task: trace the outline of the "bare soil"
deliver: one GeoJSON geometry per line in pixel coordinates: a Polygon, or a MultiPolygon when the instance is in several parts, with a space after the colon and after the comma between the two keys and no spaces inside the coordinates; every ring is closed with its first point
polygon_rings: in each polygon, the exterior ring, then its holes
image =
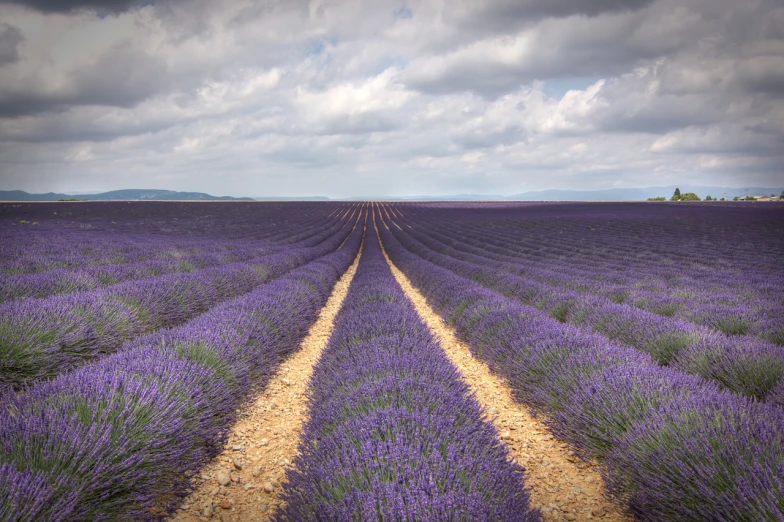
{"type": "Polygon", "coordinates": [[[168,520],[182,522],[217,520],[224,522],[268,521],[281,504],[280,495],[286,470],[296,456],[301,432],[309,416],[305,393],[315,364],[332,334],[335,318],[345,298],[357,268],[360,254],[353,264],[336,284],[325,306],[296,353],[281,365],[279,370],[262,392],[241,410],[223,452],[204,467],[193,479],[194,490],[168,520]]]}
{"type": "Polygon", "coordinates": [[[487,364],[473,357],[468,346],[457,338],[454,330],[428,305],[424,296],[414,287],[403,273],[386,257],[395,277],[452,362],[459,370],[486,412],[486,419],[494,423],[510,452],[510,456],[525,468],[527,485],[530,489],[532,505],[541,509],[545,521],[579,520],[630,521],[631,517],[624,513],[624,508],[605,494],[603,481],[597,463],[584,461],[569,450],[568,446],[551,435],[542,421],[534,417],[529,409],[514,400],[510,386],[503,378],[490,371],[487,364]]]}

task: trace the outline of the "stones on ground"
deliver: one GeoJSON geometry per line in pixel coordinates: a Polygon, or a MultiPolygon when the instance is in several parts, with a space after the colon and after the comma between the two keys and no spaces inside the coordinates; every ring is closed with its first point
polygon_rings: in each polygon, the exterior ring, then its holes
{"type": "Polygon", "coordinates": [[[285,378],[283,378],[282,380],[281,378],[281,383],[285,385],[285,386],[289,386],[291,385],[291,381],[289,379],[285,378]]]}
{"type": "Polygon", "coordinates": [[[256,477],[260,475],[262,470],[262,468],[260,467],[258,467],[252,471],[252,476],[256,477]]]}
{"type": "Polygon", "coordinates": [[[230,484],[231,480],[231,479],[228,473],[224,471],[220,471],[222,472],[218,472],[217,476],[216,476],[218,484],[222,486],[226,486],[230,484]]]}
{"type": "Polygon", "coordinates": [[[504,440],[508,440],[511,439],[511,432],[507,430],[504,430],[501,434],[501,438],[504,440]]]}
{"type": "Polygon", "coordinates": [[[236,470],[242,470],[243,468],[243,466],[240,460],[236,459],[234,459],[233,464],[236,470]]]}
{"type": "Polygon", "coordinates": [[[212,507],[208,506],[204,508],[203,512],[203,516],[207,518],[209,518],[212,516],[213,512],[212,507]]]}
{"type": "Polygon", "coordinates": [[[266,482],[265,483],[263,487],[264,491],[268,493],[273,493],[275,489],[275,487],[272,482],[268,482],[270,481],[266,482]]]}
{"type": "Polygon", "coordinates": [[[221,501],[220,506],[223,509],[227,509],[225,510],[231,509],[232,505],[230,501],[227,499],[223,499],[225,500],[221,501]]]}

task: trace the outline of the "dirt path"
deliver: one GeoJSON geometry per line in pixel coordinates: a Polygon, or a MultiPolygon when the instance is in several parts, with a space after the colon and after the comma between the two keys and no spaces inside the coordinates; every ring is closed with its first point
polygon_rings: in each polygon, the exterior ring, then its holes
{"type": "Polygon", "coordinates": [[[526,408],[514,401],[510,388],[502,378],[492,373],[485,363],[473,357],[467,345],[458,340],[454,332],[427,303],[423,295],[413,287],[404,274],[395,267],[384,251],[385,256],[398,282],[414,304],[417,311],[440,342],[450,360],[455,364],[498,429],[513,458],[526,468],[526,483],[531,489],[532,505],[541,509],[545,521],[579,520],[627,521],[632,519],[622,513],[622,509],[604,495],[602,478],[598,469],[593,463],[584,462],[573,454],[566,445],[553,437],[542,422],[533,417],[526,408]]]}
{"type": "Polygon", "coordinates": [[[279,496],[286,471],[297,451],[301,431],[308,417],[305,393],[313,368],[332,333],[335,318],[347,293],[359,263],[359,254],[353,264],[336,284],[316,323],[312,326],[297,352],[281,365],[279,371],[255,400],[242,409],[223,452],[207,465],[194,478],[195,491],[185,499],[181,507],[169,520],[181,522],[190,522],[206,520],[228,522],[267,521],[280,504],[279,496]]]}

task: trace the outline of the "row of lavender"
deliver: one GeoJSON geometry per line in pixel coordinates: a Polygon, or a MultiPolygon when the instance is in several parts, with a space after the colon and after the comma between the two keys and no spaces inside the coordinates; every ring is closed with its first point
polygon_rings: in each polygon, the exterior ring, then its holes
{"type": "MultiPolygon", "coordinates": [[[[776,209],[769,209],[760,216],[746,214],[746,240],[752,239],[756,248],[751,259],[737,253],[735,243],[726,243],[725,231],[738,216],[720,207],[693,209],[684,217],[664,213],[640,216],[640,209],[618,208],[617,214],[608,216],[597,212],[595,206],[578,217],[551,216],[543,221],[537,214],[519,212],[517,222],[505,214],[483,216],[481,223],[470,219],[455,222],[456,213],[423,212],[415,208],[406,208],[406,215],[417,215],[416,222],[427,222],[427,231],[439,233],[460,248],[470,247],[489,257],[503,261],[524,261],[530,276],[546,282],[570,283],[564,276],[570,277],[573,288],[583,291],[599,292],[618,301],[624,300],[661,313],[699,317],[693,310],[683,309],[691,304],[703,302],[720,303],[738,312],[740,307],[775,304],[780,307],[781,301],[778,290],[784,281],[784,275],[770,270],[777,266],[775,259],[784,254],[784,246],[778,238],[781,227],[776,231],[776,221],[784,218],[776,209]],[[669,254],[663,259],[660,251],[677,244],[677,255],[669,254]],[[705,247],[719,242],[723,248],[719,251],[705,247]],[[666,230],[674,223],[680,226],[680,231],[666,230]],[[750,269],[756,264],[764,264],[766,269],[750,269]],[[747,223],[752,218],[763,223],[747,223]],[[692,259],[679,259],[687,253],[692,259]],[[581,281],[574,286],[575,277],[581,281]]],[[[759,312],[765,313],[765,306],[756,306],[759,312]]]]}
{"type": "Polygon", "coordinates": [[[316,245],[289,249],[279,253],[233,264],[219,266],[187,274],[172,274],[152,279],[129,282],[90,292],[7,303],[0,307],[0,390],[18,386],[58,374],[92,359],[115,351],[125,342],[141,334],[181,324],[221,302],[246,293],[263,283],[336,249],[348,235],[350,230],[346,217],[307,241],[316,245]]]}
{"type": "Polygon", "coordinates": [[[396,282],[382,254],[376,233],[369,229],[357,272],[336,322],[334,333],[315,369],[309,392],[311,415],[306,426],[294,470],[290,471],[284,493],[286,503],[277,520],[539,520],[539,513],[530,509],[523,481],[523,470],[509,458],[493,426],[481,420],[481,409],[396,282]]]}
{"type": "MultiPolygon", "coordinates": [[[[230,245],[213,240],[202,240],[194,244],[193,250],[199,253],[186,254],[187,250],[170,248],[170,240],[146,237],[141,242],[143,246],[133,253],[148,260],[133,263],[107,264],[101,263],[93,264],[83,258],[79,258],[86,268],[37,271],[28,274],[0,276],[0,302],[26,298],[38,298],[75,292],[92,290],[128,281],[132,281],[174,273],[188,272],[225,264],[241,262],[283,251],[295,247],[313,246],[323,240],[322,233],[340,220],[335,219],[305,224],[298,223],[286,229],[286,240],[274,245],[261,246],[256,242],[244,242],[230,245]],[[158,252],[155,256],[143,255],[145,251],[158,252]]],[[[116,234],[100,234],[96,237],[91,235],[91,240],[110,244],[116,234]]],[[[34,248],[27,253],[34,259],[38,259],[34,248]]]]}
{"type": "Polygon", "coordinates": [[[0,276],[0,302],[33,298],[39,299],[53,295],[59,295],[82,291],[88,291],[124,282],[144,279],[174,273],[184,273],[225,264],[245,261],[269,253],[270,249],[261,249],[255,246],[249,246],[209,253],[187,254],[180,256],[172,256],[166,259],[156,259],[127,264],[94,266],[80,269],[58,269],[27,274],[0,276]]]}
{"type": "Polygon", "coordinates": [[[114,355],[4,399],[0,404],[0,521],[160,519],[173,509],[188,489],[189,476],[225,444],[225,429],[231,424],[236,408],[246,395],[250,383],[264,384],[281,360],[295,350],[326,301],[335,282],[356,257],[362,237],[361,227],[356,228],[341,248],[247,294],[219,306],[180,327],[138,338],[114,355]]]}
{"type": "Polygon", "coordinates": [[[604,337],[557,321],[423,259],[408,251],[387,228],[381,228],[382,240],[390,256],[470,346],[473,352],[509,380],[518,399],[541,410],[554,431],[585,454],[598,457],[606,463],[605,476],[612,491],[626,500],[635,516],[642,520],[784,520],[784,417],[781,409],[720,390],[715,385],[659,365],[647,355],[609,341],[604,337]]]}
{"type": "MultiPolygon", "coordinates": [[[[618,227],[603,231],[595,215],[586,223],[578,221],[571,223],[571,233],[564,236],[562,229],[554,229],[553,224],[531,225],[531,229],[518,229],[511,227],[505,232],[501,226],[495,227],[490,243],[480,245],[490,254],[522,256],[539,268],[546,269],[549,262],[573,275],[586,272],[580,262],[590,260],[600,271],[607,272],[608,278],[598,281],[609,285],[624,285],[632,280],[644,291],[667,293],[682,291],[695,283],[706,291],[719,297],[725,296],[728,285],[744,290],[754,290],[757,299],[775,295],[775,286],[757,278],[766,273],[771,260],[758,255],[756,261],[763,261],[767,266],[763,272],[759,266],[749,274],[744,263],[752,261],[744,256],[735,257],[731,248],[726,249],[721,257],[711,258],[718,253],[705,253],[698,245],[702,242],[711,242],[713,238],[693,239],[695,245],[685,238],[670,242],[678,243],[683,251],[700,250],[700,257],[683,259],[678,255],[663,255],[656,250],[661,246],[657,240],[661,233],[649,225],[649,231],[618,227]],[[727,278],[727,272],[742,272],[744,278],[735,282],[727,278]],[[546,246],[540,245],[545,237],[555,238],[557,232],[558,241],[552,241],[546,246]],[[763,286],[748,288],[762,281],[763,286]],[[609,273],[617,268],[620,272],[609,273]],[[673,267],[679,268],[675,274],[673,267]]],[[[474,237],[487,235],[486,224],[465,222],[457,224],[444,223],[440,231],[463,240],[467,228],[474,237]]],[[[663,214],[651,222],[664,221],[667,216],[663,214]]],[[[760,235],[757,240],[764,241],[766,237],[760,235]]],[[[559,271],[552,271],[550,275],[557,275],[559,271]]]]}
{"type": "MultiPolygon", "coordinates": [[[[753,309],[755,320],[759,314],[765,315],[770,304],[781,310],[781,300],[777,292],[784,277],[776,273],[771,277],[770,270],[749,272],[745,267],[718,267],[701,264],[697,271],[673,261],[666,265],[651,262],[639,263],[638,258],[645,258],[656,245],[646,245],[646,251],[638,247],[635,252],[618,254],[625,239],[616,228],[607,233],[596,232],[593,226],[588,227],[589,235],[584,228],[578,236],[583,243],[590,239],[593,252],[575,252],[570,246],[570,239],[558,235],[557,248],[533,249],[524,244],[525,235],[504,233],[494,226],[490,232],[485,224],[478,225],[467,222],[460,224],[429,222],[426,232],[436,234],[440,240],[460,250],[477,253],[502,262],[525,263],[517,269],[524,270],[528,276],[543,282],[567,286],[578,291],[595,293],[666,315],[674,314],[699,322],[704,315],[699,313],[699,305],[719,303],[729,312],[742,317],[744,308],[753,309]]],[[[728,333],[736,333],[749,326],[727,324],[728,333]]]]}
{"type": "Polygon", "coordinates": [[[529,278],[607,297],[664,315],[674,315],[695,322],[704,322],[731,333],[744,333],[756,329],[762,335],[781,337],[782,324],[776,331],[764,320],[781,317],[782,303],[778,289],[784,282],[784,275],[775,270],[777,257],[784,255],[784,248],[775,230],[775,220],[784,218],[775,208],[757,219],[768,226],[749,224],[747,235],[756,240],[757,251],[753,261],[736,255],[734,245],[721,242],[725,247],[721,254],[702,248],[703,243],[711,244],[721,237],[733,216],[719,208],[698,209],[703,213],[689,213],[687,223],[663,212],[643,219],[628,210],[620,209],[614,226],[603,227],[612,217],[598,214],[595,206],[591,212],[585,211],[582,219],[560,220],[554,217],[531,226],[534,217],[521,213],[517,224],[487,215],[487,221],[478,223],[464,219],[459,223],[452,223],[453,214],[431,214],[431,218],[417,221],[427,223],[427,233],[437,233],[453,247],[502,261],[515,263],[529,278]],[[647,261],[663,247],[661,237],[669,244],[678,244],[683,252],[699,251],[699,257],[690,263],[673,257],[668,264],[647,261]],[[671,226],[674,221],[684,228],[674,237],[653,228],[671,226]],[[565,236],[560,228],[570,226],[580,228],[565,236]],[[754,263],[764,263],[768,268],[751,269],[754,263]],[[706,222],[711,224],[712,231],[702,230],[706,222]],[[520,223],[529,225],[520,229],[520,223]]]}
{"type": "MultiPolygon", "coordinates": [[[[604,297],[618,303],[626,303],[659,315],[675,317],[711,327],[730,335],[753,335],[778,344],[784,344],[784,307],[777,292],[784,280],[775,270],[762,273],[723,274],[720,281],[714,278],[709,282],[691,280],[685,283],[682,276],[675,282],[663,278],[651,282],[650,277],[656,270],[643,267],[638,271],[625,269],[623,259],[607,266],[596,266],[589,270],[585,267],[592,263],[585,257],[569,257],[568,261],[537,260],[533,256],[487,255],[487,245],[481,234],[472,238],[463,236],[459,239],[438,236],[437,240],[444,241],[459,250],[477,253],[497,260],[502,263],[515,265],[512,270],[534,280],[548,284],[604,297]]],[[[494,236],[491,240],[508,244],[508,240],[494,236]]],[[[507,245],[498,250],[509,250],[507,245]]],[[[674,274],[670,267],[668,274],[674,274]]]]}
{"type": "Polygon", "coordinates": [[[24,222],[13,219],[15,205],[0,205],[0,239],[4,245],[0,258],[0,275],[19,275],[57,269],[79,269],[95,266],[109,266],[204,253],[218,252],[251,244],[264,250],[298,242],[298,234],[323,226],[331,220],[338,219],[355,206],[330,204],[318,205],[272,206],[264,204],[241,205],[243,219],[235,222],[226,222],[226,215],[236,215],[238,208],[231,205],[190,204],[180,208],[170,203],[147,204],[134,202],[127,204],[88,203],[76,205],[50,204],[26,204],[32,214],[27,220],[40,219],[40,225],[13,225],[24,222]],[[117,222],[109,221],[112,211],[120,210],[117,222]],[[145,221],[156,222],[157,227],[145,227],[145,221]],[[71,211],[67,209],[78,209],[82,212],[71,211]]]}
{"type": "Polygon", "coordinates": [[[783,247],[777,236],[781,229],[780,220],[784,210],[777,206],[759,207],[739,206],[731,204],[708,205],[692,204],[669,206],[652,206],[629,203],[611,203],[600,205],[593,203],[555,203],[542,205],[520,204],[512,205],[485,204],[464,213],[464,205],[450,205],[443,209],[417,204],[394,204],[399,214],[422,216],[435,225],[461,227],[472,226],[479,230],[490,228],[494,231],[514,236],[532,253],[555,260],[562,255],[585,256],[599,265],[625,259],[635,266],[646,266],[677,282],[683,277],[710,280],[718,276],[715,272],[703,270],[706,266],[716,270],[767,270],[771,265],[774,251],[783,247]],[[680,274],[667,274],[672,265],[684,271],[680,274]],[[614,246],[612,250],[597,249],[597,244],[614,246]]]}
{"type": "Polygon", "coordinates": [[[763,400],[784,404],[784,354],[780,346],[746,336],[727,336],[718,331],[674,318],[661,316],[603,298],[541,283],[516,274],[516,266],[496,262],[480,256],[455,250],[435,240],[431,236],[409,227],[392,227],[392,231],[407,248],[421,257],[501,293],[530,305],[561,321],[589,328],[623,344],[650,354],[662,365],[670,365],[683,371],[716,381],[730,390],[763,400]]]}
{"type": "Polygon", "coordinates": [[[294,219],[278,222],[281,218],[263,211],[263,206],[255,226],[245,225],[247,236],[239,239],[227,237],[230,233],[198,234],[196,238],[183,234],[183,229],[198,230],[204,220],[199,218],[197,208],[191,209],[191,213],[181,216],[177,230],[164,227],[159,231],[140,233],[136,231],[125,232],[116,230],[112,227],[92,228],[77,231],[41,230],[37,227],[22,227],[0,235],[9,248],[5,249],[0,257],[0,274],[9,275],[33,274],[53,270],[79,269],[134,264],[155,260],[165,260],[190,255],[231,252],[236,249],[258,248],[260,254],[273,251],[302,240],[302,234],[325,226],[344,216],[345,212],[329,211],[329,208],[316,208],[294,219]]]}

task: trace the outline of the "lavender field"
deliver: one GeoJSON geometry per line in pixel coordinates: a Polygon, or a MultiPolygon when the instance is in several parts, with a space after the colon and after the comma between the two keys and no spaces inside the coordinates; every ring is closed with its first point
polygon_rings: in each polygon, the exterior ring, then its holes
{"type": "Polygon", "coordinates": [[[81,202],[0,204],[0,521],[152,520],[521,520],[784,521],[784,205],[773,203],[668,203],[81,202]],[[533,415],[505,430],[492,391],[479,393],[477,377],[445,354],[444,344],[393,271],[398,270],[473,358],[498,377],[517,407],[533,415]],[[272,388],[284,390],[286,403],[260,409],[269,424],[239,438],[236,427],[259,397],[272,388]],[[291,362],[317,328],[324,347],[298,375],[291,362]],[[538,455],[541,438],[559,446],[572,467],[558,468],[558,457],[538,455]],[[326,328],[319,326],[342,281],[348,286],[326,328]],[[577,491],[587,472],[596,472],[596,496],[577,491]],[[304,393],[288,391],[296,375],[302,376],[304,393]],[[266,440],[285,439],[290,455],[266,440]],[[600,495],[615,511],[592,506],[600,495]],[[292,418],[302,427],[283,431],[292,418]]]}

